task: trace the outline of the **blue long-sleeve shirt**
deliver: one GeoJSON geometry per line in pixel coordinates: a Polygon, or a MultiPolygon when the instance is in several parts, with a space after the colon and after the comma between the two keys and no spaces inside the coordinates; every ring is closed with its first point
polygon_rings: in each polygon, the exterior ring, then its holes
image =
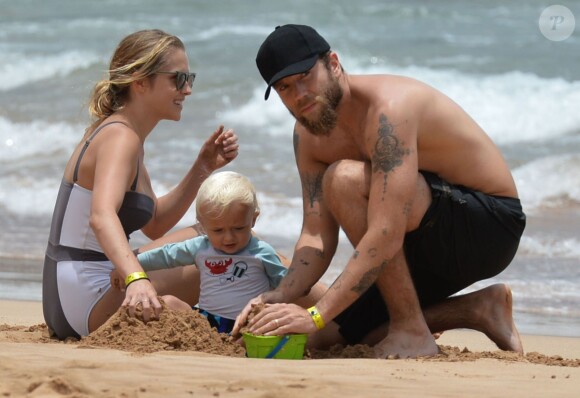
{"type": "Polygon", "coordinates": [[[145,271],[195,264],[199,270],[201,280],[199,307],[215,315],[231,319],[235,319],[245,306],[249,300],[268,290],[275,288],[288,271],[282,264],[274,249],[267,243],[252,236],[248,245],[238,253],[228,254],[215,249],[210,243],[206,236],[200,236],[182,242],[167,244],[162,247],[138,254],[138,259],[145,271]]]}

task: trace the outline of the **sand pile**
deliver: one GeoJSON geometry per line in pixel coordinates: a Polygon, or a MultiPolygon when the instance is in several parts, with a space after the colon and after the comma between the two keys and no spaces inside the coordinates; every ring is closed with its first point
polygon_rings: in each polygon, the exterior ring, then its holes
{"type": "Polygon", "coordinates": [[[146,353],[169,350],[182,351],[194,351],[234,357],[245,357],[245,349],[231,339],[228,335],[218,333],[216,329],[211,327],[207,319],[196,311],[183,312],[164,308],[159,319],[145,323],[142,318],[141,310],[139,306],[135,317],[130,317],[126,309],[121,308],[104,324],[88,336],[81,339],[79,346],[98,346],[126,351],[146,353]]]}

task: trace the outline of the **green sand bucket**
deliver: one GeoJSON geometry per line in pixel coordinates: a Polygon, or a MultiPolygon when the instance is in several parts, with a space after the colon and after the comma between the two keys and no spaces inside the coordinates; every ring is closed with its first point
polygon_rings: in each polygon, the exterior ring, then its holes
{"type": "Polygon", "coordinates": [[[245,344],[248,357],[253,358],[296,359],[303,359],[305,346],[307,339],[307,334],[293,334],[281,336],[259,336],[244,332],[243,337],[245,344]]]}

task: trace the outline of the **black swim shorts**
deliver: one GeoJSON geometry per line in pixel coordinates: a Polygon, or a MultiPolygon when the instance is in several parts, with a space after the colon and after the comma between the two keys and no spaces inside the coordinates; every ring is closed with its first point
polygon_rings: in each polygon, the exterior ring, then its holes
{"type": "MultiPolygon", "coordinates": [[[[431,189],[433,200],[418,228],[405,236],[404,249],[410,272],[422,307],[426,307],[440,301],[469,286],[475,282],[495,276],[505,269],[515,256],[526,222],[519,199],[488,195],[460,186],[451,185],[433,173],[421,172],[431,189]]],[[[356,344],[373,329],[388,321],[388,311],[377,286],[373,286],[348,308],[334,319],[340,326],[339,331],[349,344],[356,344]]]]}

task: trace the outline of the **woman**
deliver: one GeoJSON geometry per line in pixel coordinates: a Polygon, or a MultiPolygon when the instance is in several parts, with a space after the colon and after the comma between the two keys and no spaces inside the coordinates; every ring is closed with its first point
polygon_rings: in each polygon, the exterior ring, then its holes
{"type": "MultiPolygon", "coordinates": [[[[238,154],[237,135],[220,126],[203,145],[196,160],[181,182],[167,194],[158,199],[153,192],[150,179],[143,161],[145,140],[160,120],[180,120],[184,100],[190,93],[195,74],[189,72],[189,61],[181,40],[160,30],[146,30],[131,34],[122,40],[112,57],[108,78],[96,84],[89,105],[89,110],[95,121],[88,129],[67,163],[55,207],[43,272],[43,311],[49,330],[61,339],[86,335],[100,326],[123,305],[134,315],[136,305],[142,303],[144,320],[158,317],[162,308],[157,296],[170,293],[179,296],[180,291],[191,292],[191,286],[199,286],[199,278],[193,266],[145,275],[128,242],[129,234],[139,229],[151,239],[160,238],[178,222],[193,202],[201,183],[214,171],[232,161],[238,154]],[[111,288],[109,275],[114,269],[126,283],[125,292],[111,288]]],[[[191,295],[185,300],[196,302],[191,295]]],[[[194,234],[192,229],[185,234],[194,234]]]]}

